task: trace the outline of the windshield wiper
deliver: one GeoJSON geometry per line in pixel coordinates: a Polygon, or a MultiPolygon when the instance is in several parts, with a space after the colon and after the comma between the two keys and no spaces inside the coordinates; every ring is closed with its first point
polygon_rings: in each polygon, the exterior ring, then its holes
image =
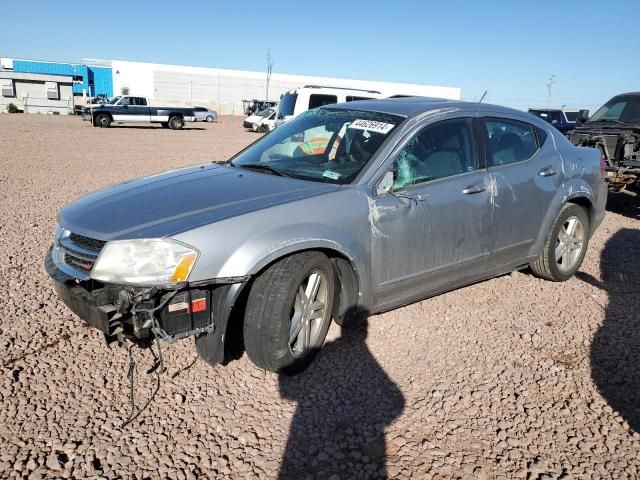
{"type": "Polygon", "coordinates": [[[293,175],[286,173],[271,166],[266,164],[245,164],[239,165],[231,164],[234,166],[261,172],[269,173],[285,177],[293,178],[293,175]]]}

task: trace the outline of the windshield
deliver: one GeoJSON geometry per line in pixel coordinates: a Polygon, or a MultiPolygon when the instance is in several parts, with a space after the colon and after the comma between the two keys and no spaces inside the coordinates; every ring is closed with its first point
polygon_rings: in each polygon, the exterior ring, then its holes
{"type": "Polygon", "coordinates": [[[588,123],[601,122],[607,122],[640,123],[640,95],[625,95],[612,98],[602,107],[598,109],[590,119],[588,123]]]}
{"type": "Polygon", "coordinates": [[[112,105],[116,103],[120,100],[121,96],[117,96],[113,98],[108,102],[108,103],[112,105]]]}
{"type": "Polygon", "coordinates": [[[289,116],[294,114],[295,105],[298,97],[297,93],[287,93],[282,96],[279,104],[278,109],[279,115],[278,113],[279,118],[283,118],[285,116],[289,116]]]}
{"type": "Polygon", "coordinates": [[[351,182],[365,166],[384,141],[404,118],[399,116],[365,111],[322,108],[305,112],[294,120],[282,125],[236,156],[231,163],[234,167],[248,168],[274,174],[315,181],[342,184],[351,182]]]}
{"type": "Polygon", "coordinates": [[[266,108],[256,113],[257,116],[262,117],[267,117],[273,113],[273,109],[271,108],[266,108]]]}

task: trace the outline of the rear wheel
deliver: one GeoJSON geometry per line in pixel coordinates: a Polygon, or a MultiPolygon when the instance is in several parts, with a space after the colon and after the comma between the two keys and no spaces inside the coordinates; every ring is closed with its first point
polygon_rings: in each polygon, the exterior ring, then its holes
{"type": "Polygon", "coordinates": [[[111,123],[111,119],[110,115],[106,114],[100,114],[96,116],[95,123],[98,126],[103,128],[107,128],[109,127],[111,123]]]}
{"type": "Polygon", "coordinates": [[[206,121],[210,123],[212,123],[214,120],[213,116],[210,115],[206,117],[206,121]]]}
{"type": "Polygon", "coordinates": [[[269,267],[255,280],[248,297],[245,313],[244,326],[244,336],[245,348],[249,357],[258,367],[275,372],[290,375],[295,374],[305,369],[313,359],[323,345],[331,321],[335,289],[335,275],[330,260],[321,252],[304,252],[286,257],[269,267]]]}
{"type": "Polygon", "coordinates": [[[564,281],[572,277],[580,268],[588,247],[590,226],[587,212],[583,207],[573,204],[566,204],[560,213],[552,229],[543,251],[539,258],[529,265],[536,275],[542,278],[553,281],[564,281]]]}
{"type": "Polygon", "coordinates": [[[168,123],[170,128],[176,130],[182,129],[184,125],[184,121],[181,117],[177,116],[174,116],[170,118],[168,123]]]}

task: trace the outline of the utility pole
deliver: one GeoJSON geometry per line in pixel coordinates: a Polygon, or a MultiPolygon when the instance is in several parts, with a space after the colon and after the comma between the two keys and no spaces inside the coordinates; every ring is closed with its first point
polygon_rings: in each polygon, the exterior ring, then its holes
{"type": "Polygon", "coordinates": [[[271,57],[270,49],[268,49],[266,57],[267,59],[267,67],[266,88],[266,99],[268,102],[269,98],[269,85],[272,72],[273,64],[272,55],[271,57]]]}
{"type": "Polygon", "coordinates": [[[551,106],[552,94],[552,89],[555,82],[556,76],[555,74],[552,74],[547,84],[548,94],[548,104],[549,108],[551,106]]]}

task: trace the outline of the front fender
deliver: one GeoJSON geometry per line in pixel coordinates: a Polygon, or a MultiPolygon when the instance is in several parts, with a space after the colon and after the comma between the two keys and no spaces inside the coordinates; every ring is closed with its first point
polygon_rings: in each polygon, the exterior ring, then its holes
{"type": "Polygon", "coordinates": [[[356,236],[357,231],[346,231],[322,224],[306,223],[277,228],[262,233],[252,237],[236,247],[220,269],[217,276],[225,277],[251,276],[258,273],[267,266],[280,258],[299,251],[314,249],[323,249],[335,251],[347,258],[354,267],[359,277],[368,278],[367,273],[368,263],[365,259],[367,255],[367,244],[359,240],[367,237],[365,232],[356,236]]]}
{"type": "Polygon", "coordinates": [[[243,271],[248,276],[254,275],[258,273],[264,268],[278,259],[299,251],[315,249],[327,249],[337,251],[344,255],[354,264],[354,254],[335,241],[319,238],[294,238],[277,242],[278,235],[273,235],[273,239],[271,234],[261,238],[256,242],[249,242],[238,249],[234,253],[224,265],[221,270],[220,276],[224,277],[232,276],[225,272],[236,272],[243,271]],[[263,248],[262,243],[268,244],[273,246],[269,248],[263,248]]]}

